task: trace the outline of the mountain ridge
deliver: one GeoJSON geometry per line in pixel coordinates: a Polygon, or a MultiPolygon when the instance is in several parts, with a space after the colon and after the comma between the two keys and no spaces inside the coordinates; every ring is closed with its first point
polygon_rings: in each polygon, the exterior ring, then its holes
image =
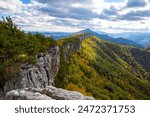
{"type": "Polygon", "coordinates": [[[87,95],[91,95],[97,99],[149,99],[150,81],[150,71],[149,67],[150,63],[150,52],[130,46],[114,44],[100,39],[96,37],[91,36],[84,39],[81,37],[86,37],[86,33],[85,36],[81,36],[79,39],[79,35],[63,39],[62,47],[67,47],[60,49],[65,53],[69,54],[67,58],[65,57],[61,63],[60,68],[61,68],[57,75],[55,79],[56,85],[58,87],[64,88],[68,90],[77,90],[87,95]],[[81,44],[80,48],[78,48],[75,52],[74,49],[81,44]],[[76,41],[76,43],[73,42],[76,41]]]}
{"type": "Polygon", "coordinates": [[[144,47],[150,44],[149,42],[150,38],[150,33],[149,32],[145,33],[147,32],[124,32],[122,33],[114,34],[110,34],[112,37],[117,38],[121,37],[126,38],[130,40],[132,39],[134,41],[144,46],[144,47]]]}
{"type": "MultiPolygon", "coordinates": [[[[110,42],[115,43],[126,45],[133,46],[141,48],[144,48],[143,45],[139,44],[134,41],[124,38],[120,36],[115,38],[113,37],[114,35],[109,36],[109,34],[103,32],[99,33],[98,31],[98,33],[93,31],[90,29],[85,29],[83,30],[82,30],[78,32],[71,33],[61,32],[38,32],[41,33],[43,35],[52,37],[53,38],[56,40],[71,36],[76,34],[91,33],[95,36],[97,36],[97,37],[110,42]]],[[[32,34],[36,34],[36,32],[32,32],[32,34]]]]}
{"type": "Polygon", "coordinates": [[[138,47],[143,48],[143,46],[135,42],[121,37],[115,38],[112,37],[107,34],[100,34],[89,29],[84,29],[86,30],[82,30],[74,34],[85,33],[91,33],[95,36],[104,40],[114,43],[116,43],[125,45],[134,46],[138,47]]]}

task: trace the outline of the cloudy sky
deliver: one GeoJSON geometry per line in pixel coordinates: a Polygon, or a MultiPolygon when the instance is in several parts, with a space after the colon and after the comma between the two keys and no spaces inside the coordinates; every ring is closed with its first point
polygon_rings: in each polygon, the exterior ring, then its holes
{"type": "Polygon", "coordinates": [[[30,31],[52,31],[71,32],[78,31],[83,29],[88,28],[92,29],[96,31],[103,31],[109,33],[132,32],[150,32],[150,0],[0,0],[0,16],[11,16],[14,20],[17,25],[23,30],[30,31]]]}

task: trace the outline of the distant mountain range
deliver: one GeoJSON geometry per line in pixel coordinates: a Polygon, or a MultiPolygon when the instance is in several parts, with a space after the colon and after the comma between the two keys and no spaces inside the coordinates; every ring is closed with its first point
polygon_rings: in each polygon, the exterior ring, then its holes
{"type": "MultiPolygon", "coordinates": [[[[47,37],[52,37],[57,40],[58,39],[66,37],[71,35],[72,34],[74,33],[64,32],[38,32],[39,33],[46,36],[47,37]]],[[[37,32],[31,32],[32,34],[36,34],[37,32]]]]}
{"type": "Polygon", "coordinates": [[[120,44],[133,46],[142,48],[143,46],[131,40],[126,39],[121,37],[117,38],[114,38],[106,34],[100,34],[93,31],[89,29],[84,29],[86,30],[83,30],[76,33],[84,33],[82,34],[87,33],[91,33],[95,36],[103,40],[110,41],[108,42],[116,43],[120,44]]]}
{"type": "MultiPolygon", "coordinates": [[[[104,40],[114,43],[125,45],[133,46],[143,48],[148,45],[148,43],[150,35],[149,33],[147,33],[145,34],[147,35],[143,35],[146,33],[138,33],[139,34],[133,33],[127,33],[113,34],[101,33],[103,32],[99,33],[95,32],[89,29],[84,29],[86,30],[82,30],[78,32],[73,33],[69,32],[38,32],[46,36],[50,36],[57,40],[63,38],[74,35],[74,34],[78,34],[80,33],[84,34],[86,33],[90,33],[99,38],[103,40],[104,40]]],[[[32,32],[32,34],[36,33],[37,32],[32,32]]]]}
{"type": "Polygon", "coordinates": [[[123,32],[125,33],[113,34],[109,34],[113,37],[116,38],[121,37],[126,38],[135,42],[144,46],[146,46],[150,44],[150,33],[146,33],[134,32],[123,32]]]}

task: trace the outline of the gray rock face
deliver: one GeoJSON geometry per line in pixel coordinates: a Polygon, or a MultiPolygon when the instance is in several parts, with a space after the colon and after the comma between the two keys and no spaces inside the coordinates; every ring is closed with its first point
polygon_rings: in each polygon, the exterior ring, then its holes
{"type": "Polygon", "coordinates": [[[82,33],[76,36],[80,39],[80,41],[86,40],[84,39],[90,38],[94,36],[92,33],[86,33],[82,34],[82,33]]]}
{"type": "Polygon", "coordinates": [[[35,89],[37,88],[30,89],[14,90],[10,91],[6,93],[6,99],[11,100],[49,100],[53,99],[60,100],[94,100],[94,98],[92,97],[85,96],[78,92],[74,91],[69,91],[59,88],[58,88],[51,86],[47,86],[46,88],[42,89],[41,88],[35,89]]]}
{"type": "Polygon", "coordinates": [[[70,42],[67,44],[63,46],[63,51],[64,57],[66,61],[69,60],[70,56],[75,52],[79,51],[81,48],[81,41],[79,41],[78,44],[73,44],[75,43],[70,42]]]}
{"type": "Polygon", "coordinates": [[[51,73],[51,77],[49,81],[49,85],[54,85],[54,79],[57,74],[58,70],[59,70],[60,62],[60,54],[59,47],[57,46],[53,46],[55,47],[51,47],[48,52],[51,57],[51,63],[49,65],[51,69],[50,68],[51,73]]]}
{"type": "Polygon", "coordinates": [[[95,99],[91,97],[87,97],[80,93],[75,91],[70,91],[59,88],[57,88],[52,86],[48,86],[43,90],[45,93],[45,94],[54,99],[59,100],[84,100],[88,99],[92,100],[95,99]]]}
{"type": "Polygon", "coordinates": [[[78,40],[75,42],[71,42],[71,41],[64,45],[63,48],[63,52],[65,60],[68,60],[71,55],[75,52],[77,52],[81,49],[82,45],[82,41],[88,38],[92,38],[93,36],[94,35],[90,33],[87,33],[83,34],[79,34],[74,36],[79,39],[80,40],[78,40]]]}
{"type": "Polygon", "coordinates": [[[38,92],[32,93],[34,92],[23,90],[12,90],[8,92],[7,91],[5,98],[5,99],[10,100],[53,100],[51,98],[45,95],[38,92]]]}
{"type": "Polygon", "coordinates": [[[34,65],[32,65],[28,63],[23,64],[20,73],[21,74],[17,76],[19,77],[13,78],[6,83],[4,87],[4,92],[5,92],[16,89],[34,88],[43,88],[47,86],[48,85],[53,85],[54,83],[54,78],[57,73],[59,69],[60,59],[59,47],[57,46],[53,46],[55,47],[50,47],[50,48],[48,52],[38,54],[36,58],[36,64],[34,65]]]}

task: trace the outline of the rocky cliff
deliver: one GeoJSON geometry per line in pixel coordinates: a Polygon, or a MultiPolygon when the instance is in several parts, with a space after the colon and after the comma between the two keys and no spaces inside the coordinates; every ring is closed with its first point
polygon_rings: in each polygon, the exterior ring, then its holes
{"type": "Polygon", "coordinates": [[[55,86],[55,82],[54,81],[57,74],[60,68],[60,63],[61,59],[60,54],[60,49],[62,49],[63,53],[63,55],[66,59],[67,61],[68,56],[77,51],[80,50],[82,40],[88,36],[78,36],[80,43],[76,45],[72,43],[68,43],[61,48],[58,46],[54,46],[49,48],[48,52],[39,53],[36,57],[36,61],[34,65],[29,63],[25,63],[21,65],[21,69],[18,76],[16,77],[11,78],[10,80],[5,83],[4,87],[5,99],[14,100],[40,100],[50,100],[54,99],[59,100],[57,99],[66,100],[88,100],[90,99],[91,100],[95,98],[85,96],[78,92],[73,91],[69,91],[59,88],[53,87],[55,86]]]}
{"type": "Polygon", "coordinates": [[[68,60],[73,53],[77,52],[81,49],[82,45],[82,41],[83,41],[88,38],[92,38],[93,36],[94,35],[90,33],[87,33],[83,34],[77,34],[73,36],[68,38],[68,41],[65,40],[63,44],[62,51],[63,49],[63,55],[66,61],[67,60],[68,60]]]}
{"type": "Polygon", "coordinates": [[[57,46],[53,46],[55,47],[50,47],[48,52],[38,54],[36,57],[36,63],[37,64],[33,65],[29,63],[26,63],[22,64],[20,72],[21,73],[17,76],[19,77],[12,78],[7,82],[6,83],[4,87],[4,92],[8,92],[8,91],[17,89],[32,88],[44,88],[49,85],[54,85],[54,78],[57,73],[59,69],[60,59],[59,47],[57,46]]]}

